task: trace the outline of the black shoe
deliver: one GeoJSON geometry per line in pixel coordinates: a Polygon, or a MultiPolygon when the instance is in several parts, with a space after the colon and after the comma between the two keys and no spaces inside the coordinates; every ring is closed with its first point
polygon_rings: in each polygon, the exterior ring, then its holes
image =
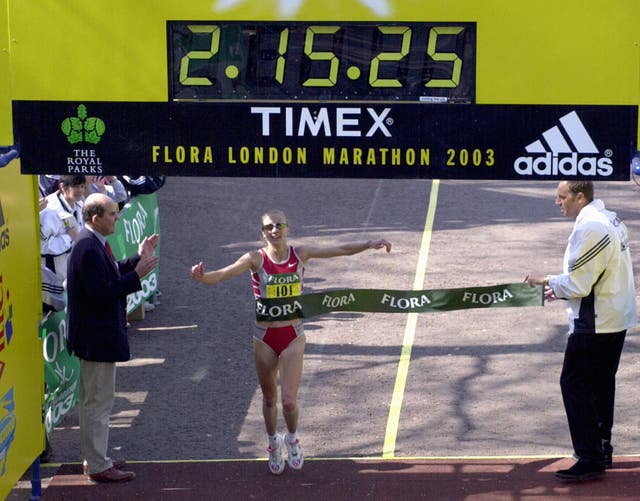
{"type": "MultiPolygon", "coordinates": [[[[612,456],[612,452],[607,452],[605,451],[603,455],[603,461],[605,468],[606,469],[610,469],[613,467],[612,456]]],[[[580,459],[578,455],[574,453],[573,457],[577,462],[580,459]]]]}
{"type": "Polygon", "coordinates": [[[577,461],[571,468],[557,471],[555,475],[558,479],[569,480],[582,481],[595,479],[601,477],[605,474],[605,467],[603,464],[584,461],[577,461]]]}
{"type": "Polygon", "coordinates": [[[613,448],[609,440],[602,439],[601,441],[603,450],[603,461],[606,469],[612,468],[612,460],[613,448]]]}

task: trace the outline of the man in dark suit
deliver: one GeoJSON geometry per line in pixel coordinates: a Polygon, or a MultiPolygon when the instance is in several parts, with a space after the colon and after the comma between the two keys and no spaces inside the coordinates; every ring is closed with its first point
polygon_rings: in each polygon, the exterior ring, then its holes
{"type": "Polygon", "coordinates": [[[126,327],[126,295],[141,289],[141,278],[156,268],[159,258],[154,255],[158,240],[158,234],[145,238],[139,245],[138,254],[118,262],[114,259],[106,237],[114,232],[119,215],[118,205],[106,195],[97,193],[88,196],[83,207],[83,220],[85,227],[79,234],[68,259],[67,287],[68,297],[67,321],[68,349],[80,359],[79,409],[81,452],[86,463],[91,480],[98,482],[123,482],[135,479],[134,472],[120,470],[125,461],[113,461],[108,455],[109,415],[113,405],[115,389],[116,362],[129,360],[130,356],[126,327]]]}

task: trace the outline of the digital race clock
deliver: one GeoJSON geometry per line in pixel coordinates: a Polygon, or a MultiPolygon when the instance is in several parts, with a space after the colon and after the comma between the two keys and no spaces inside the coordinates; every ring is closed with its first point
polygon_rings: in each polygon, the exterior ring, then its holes
{"type": "Polygon", "coordinates": [[[475,102],[476,23],[471,22],[438,23],[428,22],[276,22],[202,21],[194,22],[168,21],[167,25],[169,101],[211,100],[392,101],[475,102]]]}

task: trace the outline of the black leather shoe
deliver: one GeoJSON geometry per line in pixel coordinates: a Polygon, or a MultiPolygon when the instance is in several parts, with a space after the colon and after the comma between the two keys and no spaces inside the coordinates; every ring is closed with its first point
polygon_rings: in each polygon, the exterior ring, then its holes
{"type": "Polygon", "coordinates": [[[611,444],[610,440],[603,439],[601,440],[603,452],[603,459],[606,470],[612,468],[612,460],[613,448],[611,444]]]}
{"type": "Polygon", "coordinates": [[[557,471],[555,475],[558,479],[566,480],[583,481],[596,479],[602,477],[605,473],[605,467],[603,464],[584,461],[577,461],[571,468],[557,471]]]}
{"type": "MultiPolygon", "coordinates": [[[[118,470],[122,470],[127,464],[125,459],[113,459],[112,462],[112,467],[118,470]]],[[[86,462],[84,462],[83,469],[83,473],[88,476],[88,466],[86,462]]]]}
{"type": "Polygon", "coordinates": [[[128,471],[123,471],[113,467],[102,472],[88,475],[92,481],[102,483],[120,483],[130,481],[135,479],[135,473],[128,471]]]}
{"type": "MultiPolygon", "coordinates": [[[[605,453],[603,457],[603,461],[605,469],[609,469],[613,468],[612,455],[610,454],[605,453]]],[[[578,456],[574,454],[573,457],[574,459],[579,460],[578,456]]]]}
{"type": "MultiPolygon", "coordinates": [[[[612,452],[609,452],[605,451],[603,455],[603,461],[605,468],[606,469],[610,469],[613,467],[612,456],[612,452]]],[[[573,460],[574,458],[577,462],[581,458],[574,453],[573,456],[573,460]]]]}

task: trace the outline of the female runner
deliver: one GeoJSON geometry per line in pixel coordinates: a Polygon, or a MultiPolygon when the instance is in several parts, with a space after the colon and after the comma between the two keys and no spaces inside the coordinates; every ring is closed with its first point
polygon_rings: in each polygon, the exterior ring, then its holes
{"type": "MultiPolygon", "coordinates": [[[[283,473],[285,466],[282,451],[283,442],[287,449],[289,466],[294,469],[302,469],[304,459],[297,433],[299,413],[297,402],[297,394],[302,371],[305,340],[302,320],[297,319],[281,321],[256,321],[253,339],[255,365],[263,397],[263,415],[268,436],[269,469],[275,476],[283,473]],[[277,434],[277,378],[278,368],[280,372],[282,410],[287,429],[284,435],[277,434]]],[[[263,298],[295,296],[302,294],[304,267],[308,260],[314,258],[329,258],[356,254],[369,249],[385,249],[390,253],[391,243],[384,239],[350,243],[324,247],[304,245],[294,247],[287,244],[288,226],[285,214],[279,210],[271,210],[262,216],[262,237],[267,244],[260,249],[246,253],[230,266],[207,272],[202,261],[191,268],[191,275],[194,280],[210,285],[214,285],[247,272],[251,274],[254,295],[256,299],[263,298]]]]}

